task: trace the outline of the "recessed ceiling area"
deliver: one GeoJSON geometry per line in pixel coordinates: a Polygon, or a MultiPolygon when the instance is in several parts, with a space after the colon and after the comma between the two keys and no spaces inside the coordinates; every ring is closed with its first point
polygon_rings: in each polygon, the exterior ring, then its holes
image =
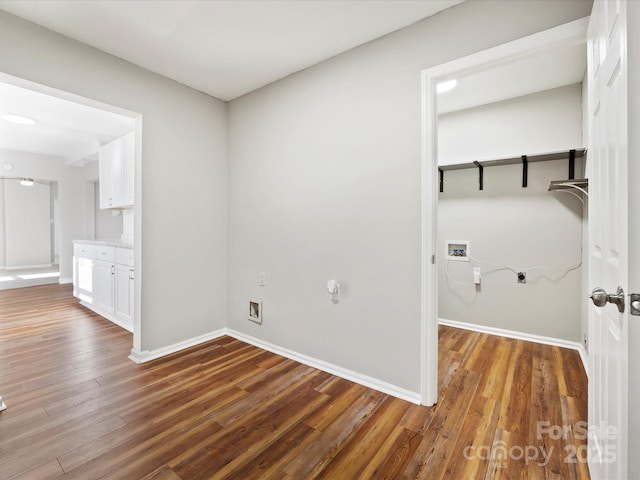
{"type": "Polygon", "coordinates": [[[34,124],[28,125],[16,123],[0,118],[0,149],[13,150],[62,157],[67,164],[83,164],[88,160],[97,159],[97,153],[100,145],[134,130],[134,119],[132,118],[70,101],[0,81],[0,116],[6,114],[17,114],[35,120],[34,124]]]}
{"type": "Polygon", "coordinates": [[[40,1],[30,0],[0,0],[0,9],[13,14],[226,101],[245,94],[305,68],[426,18],[464,0],[361,0],[355,1],[333,0],[309,1],[287,0],[218,0],[214,1],[180,0],[113,1],[109,0],[78,1],[73,0],[40,1]]]}

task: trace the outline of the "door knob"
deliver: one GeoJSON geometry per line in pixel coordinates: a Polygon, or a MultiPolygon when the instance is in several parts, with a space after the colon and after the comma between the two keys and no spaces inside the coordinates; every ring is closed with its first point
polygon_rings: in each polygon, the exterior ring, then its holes
{"type": "Polygon", "coordinates": [[[594,305],[598,307],[604,307],[608,301],[608,295],[604,289],[600,287],[597,287],[593,289],[591,296],[590,294],[588,298],[591,298],[594,305]]]}
{"type": "Polygon", "coordinates": [[[604,289],[600,287],[596,287],[589,296],[594,304],[598,307],[602,307],[606,305],[606,303],[611,303],[617,306],[620,313],[624,312],[625,308],[625,298],[623,289],[620,287],[618,287],[615,294],[608,294],[604,289]]]}

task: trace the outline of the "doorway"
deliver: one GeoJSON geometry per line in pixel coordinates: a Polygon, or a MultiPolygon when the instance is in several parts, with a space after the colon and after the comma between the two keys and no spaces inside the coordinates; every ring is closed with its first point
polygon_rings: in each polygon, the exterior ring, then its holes
{"type": "MultiPolygon", "coordinates": [[[[437,130],[438,126],[437,93],[437,85],[446,80],[463,77],[517,60],[532,56],[550,48],[584,44],[588,19],[582,19],[480,53],[425,70],[422,77],[423,85],[423,207],[422,215],[423,227],[423,290],[423,312],[422,323],[423,329],[422,396],[424,405],[433,405],[437,400],[437,331],[438,307],[438,260],[442,257],[437,236],[438,206],[437,196],[441,186],[441,180],[438,164],[437,130]]],[[[472,164],[479,178],[482,173],[482,165],[472,164]]]]}
{"type": "MultiPolygon", "coordinates": [[[[58,182],[45,179],[24,178],[5,175],[0,180],[0,290],[55,283],[59,282],[59,217],[56,213],[58,204],[58,182]]],[[[11,162],[4,162],[2,166],[4,171],[10,173],[14,166],[11,162]]]]}
{"type": "MultiPolygon", "coordinates": [[[[54,239],[52,251],[60,267],[59,283],[73,283],[73,240],[96,240],[95,197],[94,186],[99,177],[98,152],[101,146],[133,132],[133,170],[135,202],[133,208],[129,208],[125,214],[119,212],[117,222],[123,224],[123,238],[127,235],[125,243],[132,246],[138,259],[133,302],[136,310],[133,337],[133,347],[140,344],[140,211],[142,116],[137,113],[6,74],[0,73],[0,105],[2,111],[19,113],[30,122],[16,125],[3,120],[0,147],[2,162],[11,164],[12,175],[34,179],[37,184],[43,178],[55,183],[57,196],[50,216],[58,220],[51,234],[54,239]]],[[[105,231],[103,221],[98,231],[105,231]]],[[[107,232],[116,231],[108,227],[107,232]]]]}

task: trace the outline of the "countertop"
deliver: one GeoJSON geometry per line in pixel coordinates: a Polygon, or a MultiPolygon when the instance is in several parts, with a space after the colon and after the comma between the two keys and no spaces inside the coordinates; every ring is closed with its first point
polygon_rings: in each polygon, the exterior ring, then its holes
{"type": "Polygon", "coordinates": [[[133,248],[132,244],[125,243],[120,240],[115,239],[111,240],[107,239],[102,239],[98,240],[92,239],[94,240],[73,240],[73,244],[83,244],[98,245],[111,246],[125,248],[133,248]]]}

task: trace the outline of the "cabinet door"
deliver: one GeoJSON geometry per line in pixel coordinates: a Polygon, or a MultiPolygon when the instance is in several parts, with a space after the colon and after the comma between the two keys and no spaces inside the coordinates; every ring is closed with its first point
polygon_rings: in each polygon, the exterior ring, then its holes
{"type": "Polygon", "coordinates": [[[87,303],[94,304],[94,289],[93,266],[93,259],[82,257],[74,257],[74,296],[87,303]]]}
{"type": "Polygon", "coordinates": [[[134,324],[133,326],[135,316],[134,299],[134,272],[133,268],[130,269],[129,284],[129,298],[130,314],[131,330],[133,333],[134,324]]]}
{"type": "Polygon", "coordinates": [[[74,254],[73,259],[73,268],[72,272],[73,286],[73,296],[77,298],[79,296],[78,291],[78,259],[74,254]]]}
{"type": "Polygon", "coordinates": [[[132,296],[131,291],[132,281],[130,280],[132,267],[126,265],[118,264],[116,267],[116,314],[117,318],[132,325],[132,309],[133,305],[131,301],[132,296]]]}
{"type": "Polygon", "coordinates": [[[115,313],[114,304],[114,292],[115,268],[113,263],[94,259],[92,272],[93,284],[93,300],[92,304],[97,308],[109,314],[115,313]]]}
{"type": "Polygon", "coordinates": [[[99,155],[99,173],[100,195],[100,208],[103,209],[119,207],[123,205],[123,185],[122,181],[123,175],[123,158],[124,152],[123,148],[124,142],[122,137],[100,147],[99,155]]]}
{"type": "Polygon", "coordinates": [[[108,179],[109,173],[109,153],[111,148],[110,144],[105,144],[99,148],[98,160],[99,174],[99,204],[100,209],[104,209],[109,208],[109,201],[112,197],[110,180],[108,179]]]}
{"type": "Polygon", "coordinates": [[[122,179],[123,191],[122,206],[134,206],[134,157],[135,147],[134,149],[135,135],[133,131],[132,133],[128,134],[123,137],[123,154],[122,179]]]}

